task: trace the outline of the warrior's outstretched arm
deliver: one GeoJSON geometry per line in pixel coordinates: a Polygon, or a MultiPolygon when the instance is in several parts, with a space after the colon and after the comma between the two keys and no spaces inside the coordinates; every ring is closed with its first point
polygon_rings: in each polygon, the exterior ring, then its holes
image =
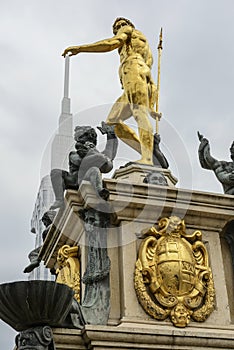
{"type": "Polygon", "coordinates": [[[75,55],[82,52],[89,52],[93,53],[104,52],[108,52],[116,49],[122,46],[127,39],[129,35],[131,35],[133,29],[129,26],[126,26],[122,28],[124,29],[118,32],[118,34],[111,38],[106,39],[93,43],[85,45],[75,46],[71,46],[65,49],[62,55],[64,57],[69,53],[70,56],[75,55]]]}

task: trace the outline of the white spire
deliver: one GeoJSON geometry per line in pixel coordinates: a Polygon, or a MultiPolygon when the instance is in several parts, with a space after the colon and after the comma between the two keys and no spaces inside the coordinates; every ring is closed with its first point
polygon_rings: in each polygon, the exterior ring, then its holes
{"type": "Polygon", "coordinates": [[[73,120],[72,115],[70,109],[69,86],[69,57],[66,57],[65,60],[64,87],[63,96],[61,104],[61,113],[59,119],[59,126],[56,134],[52,143],[51,154],[51,169],[56,168],[62,169],[67,168],[68,160],[67,158],[70,151],[74,142],[73,137],[73,120]]]}
{"type": "Polygon", "coordinates": [[[69,71],[70,57],[68,54],[65,58],[65,68],[64,85],[64,97],[69,97],[69,71]]]}
{"type": "Polygon", "coordinates": [[[62,101],[61,119],[62,123],[64,120],[64,116],[66,119],[66,115],[69,114],[69,118],[71,113],[70,111],[70,107],[69,88],[69,71],[70,57],[68,56],[66,56],[65,61],[65,65],[64,84],[64,95],[62,101]]]}

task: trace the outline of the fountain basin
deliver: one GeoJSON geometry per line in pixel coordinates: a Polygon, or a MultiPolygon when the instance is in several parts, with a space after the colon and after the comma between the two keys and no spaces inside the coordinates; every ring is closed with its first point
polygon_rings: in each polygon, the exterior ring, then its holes
{"type": "Polygon", "coordinates": [[[35,326],[47,325],[51,327],[61,327],[71,308],[74,293],[72,289],[65,285],[50,281],[34,280],[36,281],[23,281],[1,284],[0,287],[0,318],[17,331],[22,331],[35,326]]]}

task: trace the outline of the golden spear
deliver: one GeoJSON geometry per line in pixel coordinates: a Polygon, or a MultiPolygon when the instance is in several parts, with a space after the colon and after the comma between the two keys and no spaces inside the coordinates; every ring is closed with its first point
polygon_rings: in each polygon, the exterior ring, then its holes
{"type": "Polygon", "coordinates": [[[162,29],[161,27],[159,38],[159,43],[157,48],[158,50],[158,67],[157,84],[156,102],[156,134],[160,133],[159,132],[159,119],[160,121],[159,112],[159,98],[160,86],[160,82],[161,58],[161,53],[163,48],[162,45],[162,29]]]}

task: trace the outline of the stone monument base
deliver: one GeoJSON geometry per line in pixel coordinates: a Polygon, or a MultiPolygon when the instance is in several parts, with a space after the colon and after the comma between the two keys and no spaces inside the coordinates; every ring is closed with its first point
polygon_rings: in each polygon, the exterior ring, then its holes
{"type": "MultiPolygon", "coordinates": [[[[86,325],[83,330],[59,329],[54,329],[54,337],[57,350],[92,349],[109,349],[113,350],[122,349],[171,349],[177,350],[212,349],[234,349],[234,303],[233,258],[232,253],[234,245],[232,235],[232,230],[234,219],[234,207],[233,196],[179,189],[174,186],[173,179],[168,170],[163,170],[167,180],[171,177],[171,185],[165,186],[143,183],[142,178],[151,167],[137,168],[135,163],[116,171],[112,179],[104,180],[105,186],[110,192],[109,202],[106,202],[98,198],[90,183],[83,181],[78,191],[68,190],[65,195],[66,207],[59,211],[43,245],[40,255],[48,268],[56,268],[56,259],[59,248],[65,244],[72,246],[79,245],[81,253],[81,278],[84,274],[87,262],[88,247],[85,239],[84,224],[78,214],[81,209],[94,208],[101,211],[110,213],[112,218],[107,235],[107,250],[111,262],[110,279],[110,314],[106,325],[86,325]],[[176,215],[185,221],[186,227],[186,233],[191,234],[197,230],[202,231],[202,240],[209,254],[209,262],[213,275],[215,294],[215,308],[204,322],[198,322],[192,319],[186,327],[180,328],[174,326],[169,317],[162,321],[155,320],[147,314],[139,303],[134,286],[134,274],[139,248],[143,238],[142,231],[151,228],[159,218],[172,216],[176,215]]],[[[81,288],[83,294],[84,290],[84,284],[81,288]]]]}

